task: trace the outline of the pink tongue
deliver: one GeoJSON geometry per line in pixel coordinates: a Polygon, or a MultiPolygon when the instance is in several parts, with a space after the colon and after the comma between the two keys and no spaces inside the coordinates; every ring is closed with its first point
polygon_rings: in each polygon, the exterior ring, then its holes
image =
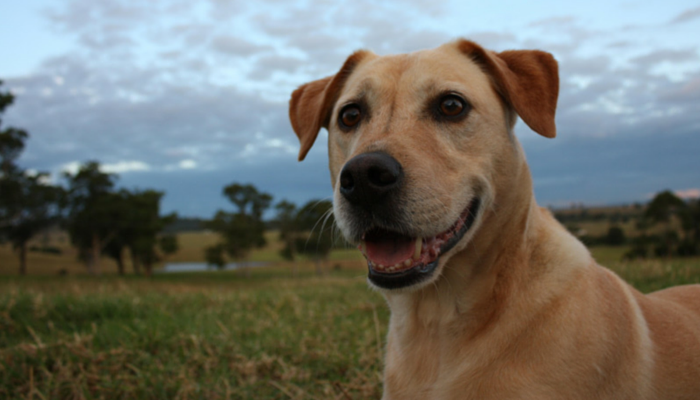
{"type": "Polygon", "coordinates": [[[397,238],[399,237],[386,240],[376,241],[366,241],[366,250],[368,258],[375,264],[380,264],[384,266],[391,266],[402,262],[411,257],[415,248],[415,240],[405,237],[397,238]]]}

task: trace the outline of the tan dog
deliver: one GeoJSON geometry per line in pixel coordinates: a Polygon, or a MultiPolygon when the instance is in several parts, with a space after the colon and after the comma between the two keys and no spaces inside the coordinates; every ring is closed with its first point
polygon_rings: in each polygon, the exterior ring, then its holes
{"type": "Polygon", "coordinates": [[[363,51],[351,55],[336,75],[305,84],[294,92],[290,103],[290,121],[301,143],[300,160],[304,158],[322,126],[328,129],[330,165],[336,221],[347,239],[358,244],[369,263],[369,283],[383,292],[391,310],[385,370],[384,399],[700,399],[700,288],[696,285],[642,295],[610,271],[597,265],[585,247],[534,201],[530,174],[523,152],[512,131],[518,115],[541,136],[554,137],[558,81],[557,63],[550,54],[539,51],[489,52],[472,42],[461,40],[432,50],[382,57],[363,51]]]}

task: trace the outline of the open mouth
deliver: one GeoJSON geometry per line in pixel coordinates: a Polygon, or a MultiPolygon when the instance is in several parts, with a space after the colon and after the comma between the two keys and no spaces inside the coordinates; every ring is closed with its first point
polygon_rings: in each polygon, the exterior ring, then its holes
{"type": "Polygon", "coordinates": [[[369,279],[377,286],[388,289],[396,289],[413,285],[430,277],[438,265],[440,255],[444,254],[457,244],[470,228],[476,217],[480,204],[480,198],[475,198],[463,212],[454,224],[444,232],[431,237],[411,237],[392,231],[381,229],[372,229],[365,233],[358,247],[368,261],[369,273],[369,279]]]}

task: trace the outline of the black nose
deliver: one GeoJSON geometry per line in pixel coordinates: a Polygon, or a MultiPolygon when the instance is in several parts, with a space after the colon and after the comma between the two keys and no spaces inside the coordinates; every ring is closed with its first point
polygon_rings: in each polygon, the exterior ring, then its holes
{"type": "Polygon", "coordinates": [[[373,152],[358,155],[345,164],[340,176],[340,193],[351,203],[369,209],[380,204],[386,197],[400,187],[403,175],[403,171],[400,163],[388,154],[381,152],[373,152]]]}

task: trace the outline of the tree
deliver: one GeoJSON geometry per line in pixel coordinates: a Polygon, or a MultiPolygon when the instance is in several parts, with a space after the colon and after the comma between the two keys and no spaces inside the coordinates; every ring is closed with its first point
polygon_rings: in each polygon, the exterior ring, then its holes
{"type": "MultiPolygon", "coordinates": [[[[14,163],[24,149],[25,142],[28,137],[27,132],[19,128],[8,127],[0,131],[0,173],[7,174],[18,168],[14,163]]],[[[9,92],[0,92],[0,130],[2,127],[2,115],[9,106],[13,104],[15,98],[13,94],[9,92]]],[[[0,86],[4,83],[0,79],[0,86]]]]}
{"type": "MultiPolygon", "coordinates": [[[[168,235],[163,235],[159,237],[158,241],[158,245],[160,249],[163,254],[168,255],[176,253],[179,249],[179,243],[176,235],[172,234],[166,234],[168,235]]],[[[168,218],[172,217],[172,213],[171,216],[167,217],[168,218]]]]}
{"type": "MultiPolygon", "coordinates": [[[[109,233],[102,247],[102,254],[113,259],[117,265],[117,269],[120,275],[125,275],[124,258],[125,249],[129,249],[132,265],[136,274],[140,274],[142,266],[148,276],[152,274],[153,264],[161,258],[158,253],[170,254],[178,250],[177,238],[171,235],[160,239],[158,236],[164,227],[176,219],[175,213],[160,217],[160,200],[163,196],[162,192],[152,190],[132,191],[123,189],[118,192],[110,194],[108,197],[105,216],[110,226],[109,233]]],[[[82,236],[87,236],[83,232],[82,236]]]]}
{"type": "Polygon", "coordinates": [[[682,223],[682,228],[684,232],[684,238],[678,248],[678,252],[680,256],[693,256],[700,253],[700,199],[695,199],[688,204],[686,208],[682,211],[680,215],[682,223]]]}
{"type": "Polygon", "coordinates": [[[67,198],[69,213],[66,226],[70,235],[72,244],[78,248],[80,257],[85,263],[90,273],[94,275],[101,273],[100,264],[100,256],[102,252],[119,231],[124,212],[121,195],[113,191],[116,175],[102,172],[98,162],[90,161],[80,167],[76,174],[64,173],[68,183],[68,194],[67,198]]]}
{"type": "Polygon", "coordinates": [[[280,252],[283,258],[293,262],[292,276],[296,276],[298,271],[298,257],[297,240],[301,237],[302,231],[298,223],[297,216],[297,208],[295,204],[282,199],[275,207],[277,212],[275,221],[279,229],[279,237],[285,246],[280,252]]]}
{"type": "Polygon", "coordinates": [[[124,233],[132,256],[132,262],[143,266],[147,277],[152,274],[153,265],[161,258],[158,252],[158,248],[167,253],[175,252],[178,246],[176,238],[172,236],[164,251],[158,236],[165,226],[172,223],[178,216],[174,213],[164,216],[160,216],[160,201],[165,193],[152,190],[144,190],[146,191],[127,193],[129,214],[128,223],[124,233]]]}
{"type": "Polygon", "coordinates": [[[308,233],[307,238],[296,238],[297,246],[301,253],[307,255],[315,262],[316,272],[320,276],[323,272],[323,265],[327,260],[333,246],[332,229],[334,222],[332,210],[332,203],[327,200],[312,200],[307,203],[299,210],[296,218],[299,229],[308,233]]]}
{"type": "Polygon", "coordinates": [[[21,189],[18,181],[15,179],[21,172],[15,162],[23,151],[28,134],[22,130],[10,127],[2,130],[2,115],[7,107],[9,107],[14,101],[14,96],[8,92],[0,92],[0,130],[0,163],[0,228],[7,227],[17,211],[19,205],[20,191],[21,189]]]}
{"type": "Polygon", "coordinates": [[[209,263],[222,268],[225,264],[224,253],[233,260],[240,261],[245,260],[252,249],[262,247],[267,243],[264,236],[265,226],[262,216],[264,212],[270,205],[272,201],[272,196],[266,193],[258,191],[252,184],[243,185],[234,183],[223,188],[223,195],[229,199],[237,208],[237,212],[231,213],[220,210],[216,213],[213,219],[205,224],[207,228],[221,234],[221,242],[215,246],[205,249],[205,255],[209,263]]]}
{"type": "Polygon", "coordinates": [[[226,261],[224,255],[225,250],[223,244],[220,243],[216,245],[212,246],[205,249],[205,259],[208,265],[212,265],[217,267],[218,269],[222,269],[226,266],[226,261]]]}
{"type": "MultiPolygon", "coordinates": [[[[24,276],[27,271],[27,244],[34,236],[57,222],[60,215],[60,201],[62,197],[61,188],[48,184],[48,173],[30,173],[19,168],[16,163],[25,146],[25,142],[29,137],[26,131],[10,127],[0,131],[0,240],[9,240],[19,255],[19,273],[24,276]]],[[[14,102],[13,94],[0,92],[0,115],[14,102]]]]}
{"type": "Polygon", "coordinates": [[[613,246],[619,246],[624,244],[626,240],[625,234],[622,228],[618,226],[611,226],[608,231],[607,235],[605,236],[605,240],[606,244],[613,246]]]}
{"type": "Polygon", "coordinates": [[[669,257],[674,253],[674,245],[678,240],[678,236],[671,230],[671,223],[672,217],[683,211],[686,207],[685,202],[670,191],[666,190],[657,194],[648,205],[643,216],[653,224],[662,223],[665,225],[665,232],[663,236],[664,246],[658,246],[656,253],[665,255],[669,257]]]}
{"type": "MultiPolygon", "coordinates": [[[[42,183],[42,179],[46,177],[46,174],[39,174],[31,175],[23,171],[19,173],[13,174],[9,177],[5,176],[1,180],[10,180],[17,184],[18,188],[13,193],[15,197],[10,201],[0,200],[3,204],[14,203],[14,207],[10,207],[12,216],[0,230],[0,235],[10,241],[18,253],[20,262],[19,269],[20,275],[25,275],[27,271],[27,252],[28,242],[37,234],[58,223],[60,216],[59,202],[62,194],[61,188],[42,183]]],[[[4,189],[6,185],[0,182],[0,189],[4,189]]],[[[3,190],[3,198],[5,193],[3,190]]]]}

